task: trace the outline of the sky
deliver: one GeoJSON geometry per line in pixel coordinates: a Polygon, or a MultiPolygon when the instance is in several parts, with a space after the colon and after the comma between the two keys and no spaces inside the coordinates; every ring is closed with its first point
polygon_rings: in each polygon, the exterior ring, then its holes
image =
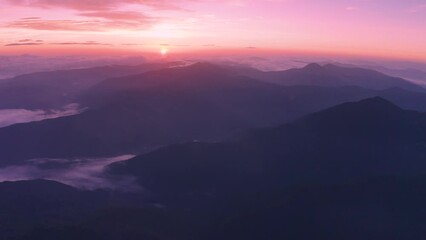
{"type": "Polygon", "coordinates": [[[0,0],[0,54],[44,54],[48,55],[89,54],[157,53],[162,55],[183,54],[280,54],[296,53],[365,56],[426,61],[426,0],[83,0],[0,0]]]}

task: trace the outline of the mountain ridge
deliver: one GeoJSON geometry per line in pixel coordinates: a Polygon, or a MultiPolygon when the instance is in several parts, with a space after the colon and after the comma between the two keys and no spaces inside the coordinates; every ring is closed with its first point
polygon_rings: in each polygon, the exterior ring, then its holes
{"type": "Polygon", "coordinates": [[[232,142],[210,143],[191,143],[167,147],[109,166],[109,172],[137,176],[140,184],[155,192],[162,193],[166,188],[184,192],[197,192],[200,187],[192,189],[188,183],[193,181],[205,187],[207,192],[211,189],[227,191],[235,188],[245,189],[242,184],[246,182],[262,188],[268,186],[308,183],[335,183],[368,176],[419,174],[426,171],[426,164],[422,160],[426,155],[426,148],[421,147],[421,143],[426,141],[426,114],[403,110],[383,99],[377,97],[357,102],[344,104],[309,115],[296,121],[275,128],[261,129],[241,139],[232,142]],[[340,119],[355,108],[355,115],[362,109],[368,110],[365,117],[348,122],[340,119]],[[166,176],[173,181],[164,182],[161,178],[166,176]],[[384,116],[388,118],[386,123],[382,122],[384,116]],[[389,107],[382,110],[380,106],[389,107]],[[209,181],[216,179],[215,184],[209,181]],[[205,173],[200,176],[198,172],[205,173]],[[197,162],[202,161],[203,165],[197,162]],[[184,175],[187,180],[183,180],[184,175]]]}

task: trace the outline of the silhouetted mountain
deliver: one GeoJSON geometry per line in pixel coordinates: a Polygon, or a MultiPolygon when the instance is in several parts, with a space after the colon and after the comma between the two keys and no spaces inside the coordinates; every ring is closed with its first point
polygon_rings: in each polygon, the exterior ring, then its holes
{"type": "Polygon", "coordinates": [[[252,70],[250,71],[245,70],[239,71],[240,74],[267,81],[287,86],[301,85],[318,86],[355,86],[377,90],[384,90],[389,88],[396,87],[408,90],[419,91],[424,91],[423,88],[402,78],[389,76],[374,70],[355,67],[346,67],[329,64],[322,66],[316,63],[311,63],[303,68],[297,69],[291,69],[283,71],[271,72],[265,72],[252,70]]]}
{"type": "Polygon", "coordinates": [[[194,209],[191,213],[199,217],[196,239],[306,239],[311,238],[336,239],[423,239],[426,235],[426,212],[421,210],[426,199],[425,180],[426,164],[424,160],[426,155],[426,114],[404,110],[381,98],[377,97],[357,102],[344,104],[310,115],[299,120],[276,128],[263,129],[253,132],[236,142],[213,143],[190,143],[166,147],[124,162],[116,163],[110,166],[109,172],[115,174],[128,174],[137,176],[141,185],[148,191],[158,196],[159,201],[169,206],[194,209]]]}
{"type": "Polygon", "coordinates": [[[208,63],[200,63],[191,66],[158,70],[138,75],[107,80],[91,88],[86,99],[89,110],[79,115],[12,126],[0,129],[0,145],[4,147],[0,154],[0,165],[7,165],[31,158],[50,157],[57,158],[99,156],[134,153],[140,153],[159,146],[196,140],[216,141],[253,128],[274,126],[343,102],[358,100],[376,95],[380,95],[406,108],[418,110],[426,110],[426,95],[422,93],[413,93],[400,89],[376,91],[353,87],[334,88],[301,86],[297,87],[285,87],[259,81],[236,75],[228,69],[208,63]]]}
{"type": "Polygon", "coordinates": [[[78,238],[82,240],[154,239],[158,240],[175,239],[189,240],[204,239],[298,239],[319,238],[335,240],[342,239],[403,239],[422,240],[426,235],[426,212],[422,210],[426,197],[425,163],[426,149],[426,114],[404,110],[382,98],[376,97],[356,102],[343,104],[309,115],[298,120],[278,127],[254,130],[236,141],[210,143],[196,142],[169,146],[108,167],[108,174],[135,175],[145,190],[141,193],[130,194],[98,191],[94,192],[81,191],[65,185],[43,180],[12,183],[0,183],[0,223],[0,235],[24,240],[51,239],[71,239],[78,238]]]}
{"type": "MultiPolygon", "coordinates": [[[[5,160],[3,164],[8,160],[23,159],[46,156],[56,157],[79,156],[92,156],[143,151],[144,149],[171,143],[184,142],[196,139],[213,140],[229,136],[239,131],[254,126],[252,122],[261,121],[261,115],[255,119],[250,119],[245,112],[254,115],[264,110],[260,108],[264,108],[271,112],[279,110],[281,106],[281,90],[275,90],[275,86],[239,77],[223,79],[215,82],[210,74],[203,77],[196,67],[165,70],[135,77],[125,78],[124,80],[140,79],[146,76],[156,75],[141,89],[133,89],[129,91],[120,91],[111,95],[107,95],[103,103],[79,115],[48,121],[37,122],[12,126],[0,130],[0,140],[6,150],[1,153],[5,160]],[[209,90],[212,98],[222,102],[219,97],[232,98],[235,93],[244,96],[235,100],[234,106],[219,105],[212,101],[205,95],[209,90]],[[254,97],[260,100],[272,95],[279,97],[272,100],[277,104],[260,103],[260,107],[249,109],[249,104],[257,100],[249,98],[254,97]],[[183,70],[187,72],[188,79],[186,84],[174,75],[183,70]],[[16,151],[18,146],[27,151],[16,151]],[[234,107],[244,107],[239,111],[234,107]],[[157,89],[157,84],[162,85],[157,89]]],[[[264,122],[275,121],[280,118],[281,114],[276,118],[267,118],[264,122]]],[[[131,82],[124,85],[132,87],[131,82]]]]}
{"type": "Polygon", "coordinates": [[[113,96],[116,94],[124,94],[130,91],[134,92],[147,91],[172,91],[172,92],[212,90],[219,90],[222,88],[238,88],[260,86],[271,86],[271,84],[263,84],[255,80],[245,77],[236,76],[233,72],[224,67],[209,63],[197,63],[185,67],[181,67],[152,71],[145,73],[122,78],[115,78],[106,80],[98,84],[90,89],[87,95],[92,96],[91,100],[98,102],[105,101],[105,98],[113,96]]]}
{"type": "Polygon", "coordinates": [[[143,186],[155,192],[174,195],[199,194],[206,196],[217,191],[252,190],[257,187],[261,189],[268,186],[308,183],[334,183],[372,176],[389,175],[414,175],[426,172],[424,160],[426,149],[423,144],[426,139],[426,115],[404,110],[381,98],[376,97],[358,102],[343,104],[308,116],[280,127],[255,131],[238,142],[218,143],[191,143],[166,147],[121,163],[113,164],[111,172],[136,175],[143,186]]]}
{"type": "Polygon", "coordinates": [[[352,64],[347,64],[336,62],[331,63],[338,66],[340,66],[350,68],[354,68],[359,67],[367,69],[371,69],[392,76],[403,78],[411,82],[412,82],[421,86],[425,86],[426,82],[426,72],[421,68],[417,69],[412,67],[400,68],[394,68],[386,67],[374,64],[364,64],[357,66],[356,66],[352,64]]]}
{"type": "Polygon", "coordinates": [[[62,70],[47,72],[42,72],[27,74],[0,81],[0,108],[9,108],[44,109],[59,108],[67,104],[78,101],[75,99],[81,92],[102,81],[108,78],[131,75],[141,73],[152,70],[164,68],[176,65],[178,63],[148,63],[143,65],[133,66],[108,66],[83,69],[62,70]]]}
{"type": "MultiPolygon", "coordinates": [[[[169,72],[165,71],[154,72],[146,76],[137,76],[127,79],[111,79],[102,83],[104,79],[127,76],[143,73],[149,71],[178,65],[179,63],[152,63],[136,66],[109,66],[84,69],[64,70],[27,74],[0,82],[0,108],[9,108],[44,109],[59,108],[69,103],[82,101],[80,94],[89,88],[94,87],[86,96],[96,93],[104,92],[108,90],[113,91],[129,89],[136,87],[140,88],[145,85],[152,87],[154,82],[160,86],[169,72]],[[145,77],[158,80],[138,81],[145,77]],[[98,83],[102,84],[95,87],[98,83]]],[[[409,90],[423,91],[422,88],[401,78],[391,77],[375,71],[359,68],[348,68],[335,66],[330,64],[323,66],[316,64],[310,64],[301,69],[291,69],[286,71],[272,72],[264,72],[253,69],[224,66],[219,66],[207,63],[198,63],[191,66],[177,70],[172,70],[170,73],[176,74],[174,80],[185,78],[189,72],[193,78],[196,74],[204,78],[211,73],[218,79],[219,73],[228,76],[244,75],[248,77],[280,84],[287,86],[301,85],[318,86],[356,86],[378,90],[383,90],[388,88],[397,87],[409,90]]],[[[88,98],[93,101],[97,95],[88,98]]],[[[192,80],[192,84],[197,83],[192,80]]]]}

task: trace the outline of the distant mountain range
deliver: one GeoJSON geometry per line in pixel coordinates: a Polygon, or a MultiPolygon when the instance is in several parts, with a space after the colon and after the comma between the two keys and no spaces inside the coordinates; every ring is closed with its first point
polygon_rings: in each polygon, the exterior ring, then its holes
{"type": "Polygon", "coordinates": [[[60,108],[68,104],[76,102],[79,94],[94,85],[108,78],[131,75],[157,69],[166,68],[180,64],[174,61],[170,63],[148,63],[136,66],[123,66],[117,65],[82,69],[62,70],[44,72],[40,72],[22,75],[13,78],[0,81],[0,109],[12,109],[16,108],[33,109],[45,109],[60,108]]]}
{"type": "Polygon", "coordinates": [[[240,74],[267,81],[287,86],[303,85],[314,86],[355,86],[377,90],[384,90],[390,88],[396,87],[408,90],[420,91],[424,91],[423,88],[402,78],[390,76],[374,70],[352,66],[347,66],[328,64],[322,65],[315,63],[311,63],[302,68],[296,68],[283,71],[265,72],[249,68],[240,69],[240,74]]]}
{"type": "MultiPolygon", "coordinates": [[[[120,78],[114,78],[99,82],[88,89],[84,95],[80,95],[81,104],[90,109],[78,115],[36,122],[15,125],[0,129],[0,145],[5,147],[0,153],[0,165],[8,165],[32,158],[50,157],[57,158],[100,156],[133,153],[137,154],[160,146],[197,140],[216,141],[234,136],[250,129],[275,126],[298,118],[302,116],[337,104],[375,96],[382,96],[404,108],[422,111],[426,111],[426,94],[422,92],[414,92],[394,87],[386,90],[374,90],[356,87],[283,86],[242,76],[238,70],[206,63],[200,63],[184,67],[168,68],[120,78]]],[[[303,69],[295,70],[299,73],[323,67],[311,65],[303,69]]],[[[344,71],[339,68],[336,72],[344,71]]]]}
{"type": "MultiPolygon", "coordinates": [[[[331,64],[347,68],[360,68],[371,69],[388,75],[403,78],[409,81],[419,85],[424,86],[426,85],[426,72],[419,65],[419,69],[411,67],[395,68],[386,67],[375,64],[360,64],[362,65],[345,64],[337,62],[331,62],[331,64]]],[[[326,63],[324,64],[328,64],[330,63],[326,63]]]]}
{"type": "MultiPolygon", "coordinates": [[[[27,74],[0,81],[0,109],[14,109],[18,108],[31,109],[45,109],[60,108],[68,104],[82,101],[81,95],[87,95],[86,91],[90,88],[101,88],[114,87],[118,88],[126,86],[125,83],[129,83],[130,79],[124,81],[120,84],[121,79],[112,79],[177,66],[184,64],[179,62],[172,62],[168,63],[148,63],[136,66],[110,66],[80,69],[52,71],[27,74]]],[[[351,67],[340,67],[336,65],[328,64],[323,66],[314,63],[300,69],[292,69],[284,71],[267,72],[260,71],[253,68],[243,68],[235,66],[221,66],[221,72],[226,68],[229,75],[236,75],[243,76],[286,86],[320,86],[325,87],[356,86],[376,90],[383,90],[394,87],[416,91],[425,91],[421,87],[401,78],[388,76],[373,70],[351,67]]],[[[197,63],[201,65],[213,65],[206,63],[197,63]]],[[[197,66],[198,70],[202,71],[202,66],[197,66]]]]}

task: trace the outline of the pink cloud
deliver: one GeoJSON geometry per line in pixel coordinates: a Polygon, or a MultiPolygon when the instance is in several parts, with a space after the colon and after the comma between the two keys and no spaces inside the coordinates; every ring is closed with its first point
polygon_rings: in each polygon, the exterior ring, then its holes
{"type": "Polygon", "coordinates": [[[20,43],[24,43],[31,42],[41,43],[45,41],[42,40],[39,40],[27,39],[22,39],[17,41],[20,43]]]}
{"type": "Polygon", "coordinates": [[[8,47],[19,46],[28,46],[41,45],[44,43],[36,42],[26,42],[22,43],[12,43],[4,45],[4,46],[8,47]]]}
{"type": "Polygon", "coordinates": [[[56,45],[84,45],[89,46],[87,45],[91,46],[96,45],[111,46],[111,44],[102,43],[94,41],[88,41],[84,42],[61,42],[51,43],[49,44],[56,45]]]}
{"type": "Polygon", "coordinates": [[[119,6],[127,4],[136,4],[143,5],[158,9],[181,9],[178,5],[179,3],[187,1],[197,1],[195,0],[86,0],[82,1],[78,0],[6,0],[12,4],[24,6],[44,8],[50,8],[57,7],[73,9],[83,11],[92,11],[107,10],[111,10],[119,6]]]}
{"type": "MultiPolygon", "coordinates": [[[[38,18],[24,19],[20,19],[9,23],[5,26],[12,28],[22,28],[38,30],[61,31],[99,31],[97,32],[105,31],[113,29],[127,29],[132,30],[145,29],[152,25],[153,21],[151,18],[138,16],[137,20],[129,20],[121,19],[117,16],[114,16],[119,19],[110,21],[108,20],[47,20],[38,18]]],[[[112,14],[109,19],[113,19],[114,14],[112,14]]],[[[105,15],[104,18],[108,18],[105,15]]]]}
{"type": "Polygon", "coordinates": [[[23,40],[19,40],[18,42],[32,42],[32,39],[21,39],[23,40]]]}
{"type": "Polygon", "coordinates": [[[39,7],[43,8],[60,7],[74,9],[79,11],[78,15],[86,18],[69,20],[65,19],[44,19],[37,17],[29,17],[16,20],[5,25],[10,28],[22,28],[38,30],[59,31],[107,31],[113,29],[141,30],[146,29],[156,23],[159,19],[150,17],[140,12],[134,11],[123,11],[113,10],[113,7],[121,4],[130,3],[151,4],[152,6],[160,4],[166,4],[166,1],[150,0],[129,0],[125,1],[109,0],[94,0],[80,1],[58,0],[7,0],[12,3],[20,6],[39,7]]]}

